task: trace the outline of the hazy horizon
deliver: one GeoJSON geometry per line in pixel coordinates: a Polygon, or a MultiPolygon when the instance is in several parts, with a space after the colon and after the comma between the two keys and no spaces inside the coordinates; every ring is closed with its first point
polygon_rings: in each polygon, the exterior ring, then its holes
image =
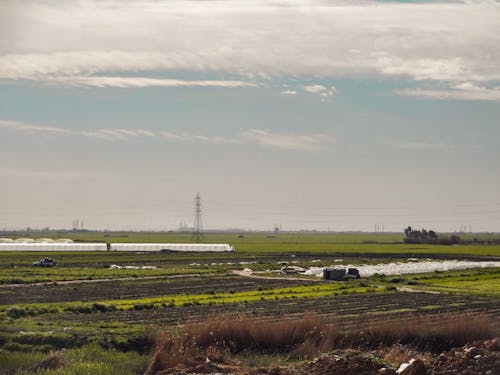
{"type": "MultiPolygon", "coordinates": [[[[403,229],[409,226],[419,229],[432,229],[442,233],[468,232],[479,233],[495,233],[499,230],[483,230],[477,229],[470,223],[459,224],[451,228],[425,220],[415,220],[400,225],[394,222],[399,216],[400,210],[394,210],[396,218],[390,221],[390,213],[386,218],[386,223],[381,221],[370,223],[369,219],[376,216],[375,211],[369,212],[354,210],[340,210],[344,212],[353,211],[357,213],[344,215],[351,224],[337,225],[339,226],[316,224],[326,222],[324,216],[337,218],[338,223],[342,221],[343,214],[327,214],[326,208],[323,215],[319,214],[317,218],[310,221],[300,221],[300,215],[282,215],[289,219],[284,222],[273,222],[268,225],[264,224],[253,226],[232,226],[226,225],[214,226],[203,224],[203,229],[207,231],[267,231],[272,232],[277,225],[282,232],[307,231],[330,232],[334,233],[347,232],[388,233],[403,233],[403,229]],[[358,227],[352,223],[357,221],[361,223],[358,227]]],[[[78,221],[78,229],[101,231],[105,230],[114,231],[193,231],[194,213],[194,205],[190,213],[186,210],[186,216],[191,215],[187,220],[180,220],[170,226],[164,224],[159,214],[156,223],[152,218],[144,225],[134,225],[134,215],[120,217],[123,222],[128,221],[132,224],[95,226],[91,217],[87,218],[77,217],[73,218],[68,222],[58,226],[45,225],[42,221],[39,225],[24,225],[0,227],[0,231],[23,231],[28,227],[32,230],[42,230],[48,227],[52,230],[72,230],[74,226],[74,220],[78,221]]],[[[202,212],[202,221],[210,222],[210,213],[202,212]]],[[[118,216],[115,221],[121,221],[118,216]]]]}
{"type": "Polygon", "coordinates": [[[452,233],[464,226],[474,232],[500,232],[500,1],[377,1],[373,0],[215,1],[29,1],[0,0],[0,229],[45,228],[70,228],[74,219],[83,220],[85,229],[174,230],[182,223],[193,226],[195,194],[201,193],[204,227],[213,229],[236,228],[271,230],[275,224],[287,230],[373,231],[376,224],[388,231],[399,232],[408,226],[452,233]]]}
{"type": "MultiPolygon", "coordinates": [[[[260,230],[249,228],[222,228],[218,229],[204,229],[201,235],[208,234],[217,234],[221,233],[226,234],[232,233],[236,234],[245,233],[250,234],[254,233],[285,234],[320,234],[343,235],[355,234],[366,235],[387,235],[400,236],[402,241],[404,237],[404,231],[373,231],[351,230],[342,231],[307,229],[302,229],[288,230],[284,229],[277,232],[272,229],[264,229],[260,230]]],[[[123,229],[119,230],[101,229],[87,229],[77,230],[66,228],[19,228],[7,230],[0,229],[0,233],[2,233],[3,238],[9,238],[5,233],[44,233],[48,232],[71,233],[90,233],[94,232],[99,233],[160,233],[191,234],[195,230],[191,227],[184,230],[179,229],[153,230],[141,230],[123,229]]],[[[449,231],[435,232],[439,235],[449,235],[453,234],[464,235],[495,235],[500,234],[500,232],[490,232],[486,231],[480,232],[469,232],[469,229],[464,227],[464,230],[449,231]]],[[[28,238],[38,239],[34,236],[28,236],[28,238]]],[[[421,228],[413,228],[420,230],[421,228]]]]}

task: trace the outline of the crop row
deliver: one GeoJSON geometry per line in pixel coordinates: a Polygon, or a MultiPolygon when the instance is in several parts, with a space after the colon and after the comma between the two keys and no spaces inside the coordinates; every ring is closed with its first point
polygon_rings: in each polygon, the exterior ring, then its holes
{"type": "Polygon", "coordinates": [[[96,314],[59,314],[58,319],[70,321],[90,321],[162,324],[169,325],[189,321],[197,321],[211,315],[242,314],[259,317],[273,317],[287,315],[301,314],[307,312],[316,312],[322,315],[346,322],[374,321],[388,314],[398,314],[412,312],[451,311],[485,311],[500,319],[500,302],[497,298],[460,295],[453,295],[422,293],[398,292],[394,293],[377,294],[371,293],[363,294],[341,295],[333,297],[291,299],[260,301],[232,304],[223,304],[193,305],[178,307],[169,307],[156,309],[148,308],[133,310],[108,312],[96,314]]]}
{"type": "Polygon", "coordinates": [[[295,285],[302,285],[308,282],[285,279],[267,279],[247,278],[235,276],[187,276],[182,278],[176,277],[164,277],[156,279],[138,279],[133,281],[113,280],[95,283],[53,284],[16,287],[0,287],[0,304],[42,303],[53,302],[88,301],[95,301],[121,299],[136,299],[154,296],[184,294],[209,293],[229,293],[233,291],[244,291],[284,287],[295,285]]]}

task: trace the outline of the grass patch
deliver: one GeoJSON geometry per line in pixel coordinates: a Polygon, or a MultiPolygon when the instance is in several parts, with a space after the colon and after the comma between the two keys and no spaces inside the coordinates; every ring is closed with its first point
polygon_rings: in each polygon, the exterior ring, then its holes
{"type": "Polygon", "coordinates": [[[124,352],[130,351],[145,353],[151,349],[152,343],[153,331],[142,324],[130,324],[117,322],[105,323],[75,323],[67,322],[63,323],[56,317],[52,317],[46,322],[38,320],[35,316],[15,320],[9,319],[2,321],[2,330],[0,334],[0,352],[5,351],[23,353],[35,352],[46,353],[60,349],[76,348],[92,344],[97,345],[106,350],[112,349],[124,352]]]}
{"type": "Polygon", "coordinates": [[[37,352],[22,352],[0,351],[0,368],[6,370],[10,370],[14,373],[23,373],[28,370],[40,374],[63,375],[70,375],[79,374],[86,375],[90,374],[103,375],[113,374],[134,375],[144,372],[147,359],[147,355],[133,352],[123,353],[116,350],[103,350],[100,346],[94,345],[89,345],[76,349],[72,349],[45,354],[37,352]]]}

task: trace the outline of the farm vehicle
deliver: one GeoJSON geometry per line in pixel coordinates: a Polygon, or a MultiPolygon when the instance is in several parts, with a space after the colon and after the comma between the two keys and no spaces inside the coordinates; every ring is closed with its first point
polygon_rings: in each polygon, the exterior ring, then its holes
{"type": "Polygon", "coordinates": [[[328,280],[339,281],[343,281],[349,279],[359,279],[360,277],[359,270],[355,268],[348,268],[347,270],[344,268],[323,268],[323,279],[328,280]]]}
{"type": "Polygon", "coordinates": [[[57,263],[52,259],[48,257],[45,257],[40,260],[32,263],[32,266],[45,267],[52,267],[56,265],[57,263]]]}

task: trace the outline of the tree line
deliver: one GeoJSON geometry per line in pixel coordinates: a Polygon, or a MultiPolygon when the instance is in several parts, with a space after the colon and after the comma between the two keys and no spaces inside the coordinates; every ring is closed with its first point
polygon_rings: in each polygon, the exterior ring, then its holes
{"type": "Polygon", "coordinates": [[[427,230],[423,228],[420,230],[413,229],[410,225],[404,231],[405,237],[404,242],[411,244],[440,244],[447,245],[456,244],[460,243],[460,237],[456,235],[452,235],[448,237],[444,236],[440,236],[433,230],[427,230]]]}

